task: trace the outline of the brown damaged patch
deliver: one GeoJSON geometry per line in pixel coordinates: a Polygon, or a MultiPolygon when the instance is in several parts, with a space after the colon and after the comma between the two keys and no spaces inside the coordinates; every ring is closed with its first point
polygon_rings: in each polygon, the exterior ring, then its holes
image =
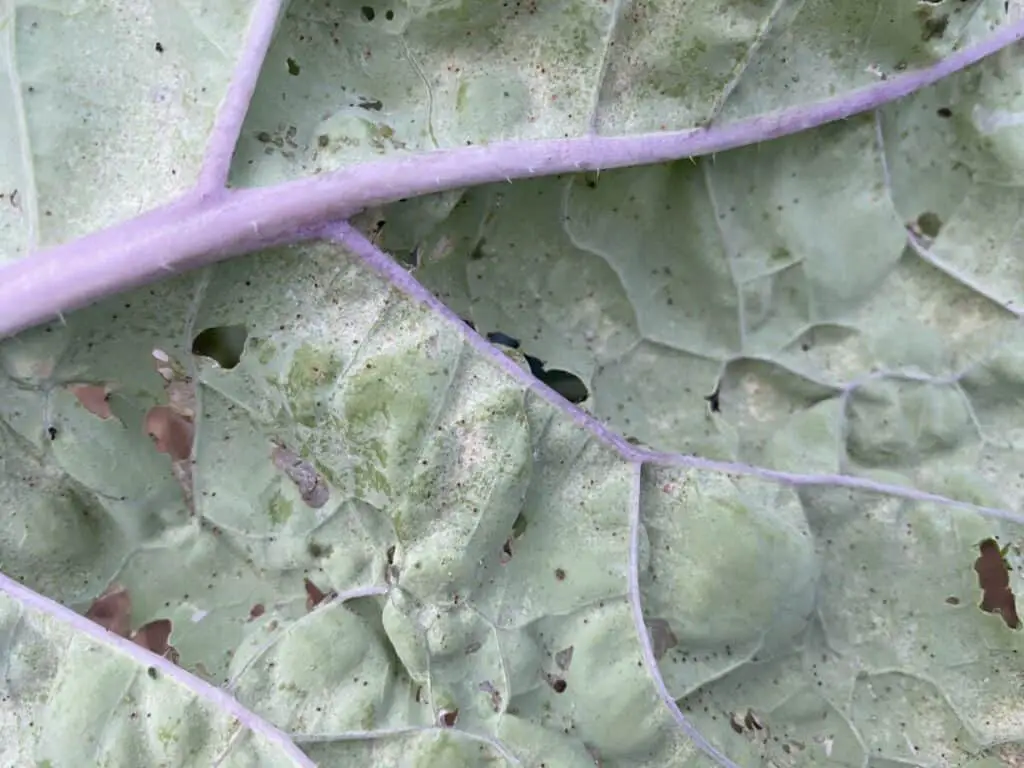
{"type": "Polygon", "coordinates": [[[110,391],[107,386],[85,384],[68,386],[71,393],[85,409],[102,420],[107,420],[114,417],[109,404],[110,391]]]}
{"type": "Polygon", "coordinates": [[[307,611],[311,611],[326,600],[334,598],[336,594],[333,590],[326,592],[323,591],[308,578],[304,578],[304,585],[307,596],[306,605],[307,611]]]}
{"type": "Polygon", "coordinates": [[[974,566],[983,595],[980,607],[982,611],[999,614],[1010,629],[1016,629],[1021,627],[1015,604],[1015,597],[1009,585],[1009,568],[1004,558],[1004,554],[995,539],[987,538],[979,544],[980,555],[976,560],[974,566]]]}
{"type": "Polygon", "coordinates": [[[158,374],[164,379],[168,404],[154,407],[147,414],[143,428],[156,443],[157,449],[171,457],[173,475],[182,489],[187,508],[194,514],[194,495],[191,458],[194,439],[195,403],[194,383],[181,366],[162,350],[154,349],[152,353],[154,366],[158,374]]]}
{"type": "Polygon", "coordinates": [[[168,642],[174,627],[169,619],[156,619],[143,625],[133,632],[130,632],[131,620],[131,600],[127,589],[114,582],[92,603],[85,613],[85,617],[103,627],[107,630],[177,664],[179,660],[179,652],[168,642]]]}
{"type": "Polygon", "coordinates": [[[170,456],[173,461],[186,461],[190,456],[194,438],[194,424],[176,412],[169,406],[155,406],[149,410],[145,417],[144,428],[146,432],[153,440],[157,450],[170,456]]]}

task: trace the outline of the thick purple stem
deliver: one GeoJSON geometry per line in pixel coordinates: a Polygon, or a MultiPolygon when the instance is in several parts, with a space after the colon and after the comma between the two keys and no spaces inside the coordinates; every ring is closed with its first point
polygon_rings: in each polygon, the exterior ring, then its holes
{"type": "Polygon", "coordinates": [[[207,146],[206,153],[196,188],[203,193],[223,188],[227,183],[231,163],[240,132],[259,78],[260,71],[273,38],[282,9],[284,0],[260,0],[252,14],[243,52],[219,112],[207,146]]]}
{"type": "MultiPolygon", "coordinates": [[[[643,165],[718,152],[792,134],[876,108],[929,85],[992,54],[1024,37],[1024,21],[1008,25],[980,44],[958,52],[934,66],[822,102],[792,108],[719,127],[625,137],[588,137],[464,147],[391,158],[273,187],[235,191],[199,189],[181,199],[136,218],[66,244],[47,249],[0,269],[0,339],[105,297],[177,273],[277,243],[298,241],[308,237],[307,229],[345,218],[368,206],[466,186],[562,173],[643,165]]],[[[211,143],[211,157],[226,145],[219,139],[211,143]]],[[[224,132],[236,122],[223,116],[224,132]]]]}

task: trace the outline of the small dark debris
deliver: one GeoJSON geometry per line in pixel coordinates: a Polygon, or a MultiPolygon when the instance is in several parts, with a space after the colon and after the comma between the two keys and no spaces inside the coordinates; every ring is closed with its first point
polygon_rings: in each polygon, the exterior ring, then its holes
{"type": "Polygon", "coordinates": [[[556,568],[554,574],[557,581],[564,581],[566,577],[566,573],[564,569],[560,568],[556,568]]]}
{"type": "Polygon", "coordinates": [[[951,118],[953,114],[951,109],[947,107],[942,107],[937,110],[938,116],[946,119],[951,118]]]}
{"type": "Polygon", "coordinates": [[[714,413],[721,413],[720,390],[720,385],[716,385],[715,389],[711,394],[704,397],[704,398],[709,404],[710,410],[714,413]]]}
{"type": "Polygon", "coordinates": [[[317,139],[317,143],[319,148],[326,148],[329,144],[329,136],[325,134],[320,134],[317,139]]]}
{"type": "Polygon", "coordinates": [[[958,597],[952,596],[945,598],[946,604],[953,605],[959,605],[960,601],[958,597]]]}
{"type": "Polygon", "coordinates": [[[357,106],[366,110],[381,111],[383,107],[382,101],[378,99],[379,100],[364,100],[358,103],[357,106]]]}
{"type": "Polygon", "coordinates": [[[165,52],[164,51],[164,47],[161,42],[156,42],[155,44],[155,48],[156,52],[161,53],[165,52]]]}
{"type": "Polygon", "coordinates": [[[256,134],[256,138],[258,142],[265,143],[270,143],[272,140],[270,133],[266,131],[261,131],[256,134]]]}
{"type": "Polygon", "coordinates": [[[158,672],[156,668],[150,665],[147,669],[147,674],[151,679],[155,680],[158,676],[158,672]]]}
{"type": "Polygon", "coordinates": [[[386,20],[390,21],[394,19],[394,13],[392,10],[388,10],[387,12],[386,10],[385,16],[386,20]]]}
{"type": "Polygon", "coordinates": [[[250,621],[260,617],[265,613],[265,608],[263,604],[257,603],[251,607],[249,617],[250,621]]]}
{"type": "Polygon", "coordinates": [[[300,67],[296,60],[288,56],[287,60],[287,64],[289,75],[294,76],[298,76],[300,73],[300,67]]]}
{"type": "Polygon", "coordinates": [[[441,710],[438,718],[439,724],[443,727],[450,728],[454,727],[457,721],[459,711],[457,708],[452,710],[441,710]]]}
{"type": "Polygon", "coordinates": [[[368,22],[372,22],[375,17],[375,12],[373,8],[369,6],[362,6],[361,11],[361,15],[364,20],[368,22]]]}
{"type": "Polygon", "coordinates": [[[1016,609],[1014,595],[1009,585],[1009,568],[1004,558],[1004,553],[994,539],[990,538],[979,543],[980,556],[975,560],[974,569],[978,575],[979,585],[983,592],[983,597],[979,607],[983,612],[1000,614],[1009,628],[1016,629],[1020,627],[1020,621],[1016,609]]]}
{"type": "Polygon", "coordinates": [[[52,441],[56,439],[58,432],[57,428],[53,426],[50,426],[46,429],[50,440],[52,441]]]}

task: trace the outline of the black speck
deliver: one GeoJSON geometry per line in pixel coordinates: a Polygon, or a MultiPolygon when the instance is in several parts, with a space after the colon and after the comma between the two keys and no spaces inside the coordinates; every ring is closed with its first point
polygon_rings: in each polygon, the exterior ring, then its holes
{"type": "Polygon", "coordinates": [[[158,675],[157,669],[151,665],[147,670],[147,675],[152,679],[157,679],[158,675]]]}
{"type": "Polygon", "coordinates": [[[364,109],[368,110],[379,111],[383,108],[383,103],[379,100],[362,100],[357,106],[364,109]]]}
{"type": "Polygon", "coordinates": [[[298,63],[292,58],[288,56],[287,61],[288,71],[291,76],[298,76],[300,73],[300,67],[298,63]]]}
{"type": "Polygon", "coordinates": [[[951,117],[953,113],[951,109],[947,107],[942,107],[937,110],[938,116],[947,119],[951,117]]]}
{"type": "Polygon", "coordinates": [[[47,432],[51,441],[56,439],[57,433],[58,435],[58,431],[55,426],[50,426],[47,428],[47,432]]]}
{"type": "Polygon", "coordinates": [[[390,21],[394,19],[394,13],[392,10],[388,10],[385,14],[385,18],[390,21]]]}
{"type": "Polygon", "coordinates": [[[372,21],[375,17],[375,12],[373,8],[369,6],[363,6],[361,9],[361,14],[363,19],[368,22],[372,21]]]}
{"type": "Polygon", "coordinates": [[[155,48],[156,52],[161,53],[165,52],[164,51],[164,47],[161,42],[156,42],[155,44],[155,48]]]}

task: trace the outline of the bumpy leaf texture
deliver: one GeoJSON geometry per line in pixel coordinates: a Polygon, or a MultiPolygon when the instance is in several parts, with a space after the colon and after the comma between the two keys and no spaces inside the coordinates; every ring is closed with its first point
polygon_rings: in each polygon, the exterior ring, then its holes
{"type": "Polygon", "coordinates": [[[1016,455],[1024,435],[1021,226],[1024,216],[1024,10],[1018,0],[897,3],[696,0],[372,2],[8,0],[0,5],[0,262],[0,720],[2,765],[447,766],[999,766],[1020,758],[1024,735],[1020,619],[1024,484],[1016,455]]]}

